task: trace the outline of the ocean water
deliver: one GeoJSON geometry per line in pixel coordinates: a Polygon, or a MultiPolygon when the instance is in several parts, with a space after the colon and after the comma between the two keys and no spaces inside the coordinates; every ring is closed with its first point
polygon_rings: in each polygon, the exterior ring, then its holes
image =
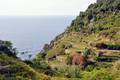
{"type": "Polygon", "coordinates": [[[29,52],[23,55],[19,54],[17,55],[19,56],[23,59],[27,59],[28,58],[28,54],[32,54],[34,58],[34,55],[40,51],[45,43],[49,43],[51,40],[55,38],[55,36],[56,36],[65,30],[67,26],[69,26],[71,22],[75,17],[73,16],[0,16],[0,40],[7,40],[12,42],[14,47],[16,47],[19,52],[29,52]]]}

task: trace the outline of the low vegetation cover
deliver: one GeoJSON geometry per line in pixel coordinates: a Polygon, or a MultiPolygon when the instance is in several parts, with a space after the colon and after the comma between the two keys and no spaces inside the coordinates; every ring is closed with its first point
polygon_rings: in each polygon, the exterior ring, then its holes
{"type": "Polygon", "coordinates": [[[52,76],[59,76],[69,78],[75,80],[73,79],[90,80],[115,80],[120,79],[119,71],[113,70],[113,68],[117,62],[117,65],[119,65],[120,57],[120,23],[120,0],[97,0],[97,2],[93,4],[91,4],[85,12],[80,12],[80,15],[76,17],[76,19],[72,21],[71,25],[67,27],[67,28],[62,34],[58,35],[55,39],[51,41],[50,46],[52,43],[52,46],[46,49],[44,47],[44,52],[40,53],[40,55],[43,55],[43,53],[45,57],[43,58],[55,73],[55,72],[57,73],[52,76]],[[81,65],[82,63],[86,65],[81,65]],[[76,54],[75,56],[73,55],[76,54]],[[85,62],[84,60],[85,57],[85,62]]]}
{"type": "Polygon", "coordinates": [[[58,35],[55,39],[50,42],[50,44],[46,44],[40,52],[40,53],[36,55],[35,59],[31,61],[22,61],[16,57],[17,51],[13,48],[11,43],[9,42],[4,41],[0,41],[0,79],[3,80],[55,80],[120,80],[120,0],[97,0],[97,2],[93,4],[91,4],[85,12],[80,12],[80,15],[76,17],[76,19],[72,21],[71,25],[67,27],[67,28],[62,34],[58,35]]]}

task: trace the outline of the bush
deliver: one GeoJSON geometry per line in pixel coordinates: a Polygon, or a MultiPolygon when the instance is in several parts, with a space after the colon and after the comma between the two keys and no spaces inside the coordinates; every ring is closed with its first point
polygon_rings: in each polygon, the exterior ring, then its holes
{"type": "Polygon", "coordinates": [[[52,49],[48,51],[46,56],[44,57],[48,60],[54,60],[52,59],[56,58],[57,55],[61,55],[64,54],[64,49],[62,48],[56,48],[52,49]]]}
{"type": "Polygon", "coordinates": [[[62,66],[64,67],[57,67],[55,71],[56,71],[56,75],[58,76],[70,78],[81,78],[81,68],[76,66],[66,66],[68,67],[62,66]]]}
{"type": "Polygon", "coordinates": [[[110,74],[110,72],[106,69],[102,69],[98,70],[94,69],[93,71],[89,72],[85,72],[84,71],[82,80],[114,80],[110,74]]]}
{"type": "Polygon", "coordinates": [[[0,52],[3,53],[4,53],[10,56],[16,57],[17,51],[15,50],[17,49],[12,47],[12,43],[9,41],[4,41],[0,40],[0,52]]]}
{"type": "Polygon", "coordinates": [[[104,49],[115,50],[120,50],[120,45],[107,44],[103,43],[98,43],[97,42],[96,47],[100,49],[104,49]]]}
{"type": "Polygon", "coordinates": [[[106,49],[107,47],[107,45],[103,43],[97,43],[95,47],[102,49],[106,49]]]}
{"type": "Polygon", "coordinates": [[[5,80],[5,76],[4,76],[0,74],[0,80],[5,80]]]}
{"type": "Polygon", "coordinates": [[[36,70],[36,71],[41,72],[41,71],[47,75],[50,75],[51,76],[55,74],[55,73],[48,64],[44,61],[41,61],[35,60],[34,59],[33,64],[29,65],[36,70]]]}
{"type": "Polygon", "coordinates": [[[68,55],[67,54],[66,62],[68,65],[72,64],[72,56],[68,55]]]}
{"type": "Polygon", "coordinates": [[[63,49],[67,49],[72,48],[72,44],[68,43],[70,44],[67,43],[65,44],[63,44],[62,47],[63,49]]]}
{"type": "Polygon", "coordinates": [[[85,70],[90,72],[91,71],[93,70],[95,66],[93,65],[88,65],[85,69],[85,70]]]}
{"type": "Polygon", "coordinates": [[[120,71],[120,61],[116,61],[114,64],[113,69],[117,71],[120,71]]]}
{"type": "Polygon", "coordinates": [[[110,44],[112,45],[107,45],[107,49],[114,50],[120,50],[120,45],[114,45],[110,44]]]}
{"type": "Polygon", "coordinates": [[[40,61],[43,59],[41,53],[39,53],[35,56],[35,60],[40,61]]]}
{"type": "Polygon", "coordinates": [[[91,54],[91,50],[87,48],[86,47],[83,53],[83,55],[86,59],[87,58],[89,57],[87,56],[91,54]]]}

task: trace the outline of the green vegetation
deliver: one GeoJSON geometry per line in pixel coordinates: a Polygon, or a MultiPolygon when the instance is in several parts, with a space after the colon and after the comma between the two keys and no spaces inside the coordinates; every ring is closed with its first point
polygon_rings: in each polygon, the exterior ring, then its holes
{"type": "MultiPolygon", "coordinates": [[[[113,67],[119,62],[120,58],[120,33],[120,1],[118,0],[97,0],[97,3],[91,4],[85,12],[80,12],[80,15],[76,17],[76,19],[72,21],[71,25],[67,27],[67,29],[63,33],[59,35],[53,40],[52,41],[52,47],[48,50],[45,51],[45,55],[46,54],[44,59],[54,72],[55,73],[53,76],[67,77],[73,80],[98,80],[119,80],[120,78],[118,71],[113,70],[113,67]],[[73,53],[77,53],[83,56],[84,56],[87,61],[86,65],[84,67],[80,65],[72,65],[72,60],[73,60],[71,56],[75,54],[73,53]]],[[[78,58],[77,56],[76,59],[78,58]]],[[[116,66],[118,66],[120,67],[119,65],[116,66]]]]}
{"type": "Polygon", "coordinates": [[[17,60],[16,53],[17,53],[12,46],[13,45],[9,42],[4,41],[0,41],[0,79],[3,80],[9,80],[7,79],[15,80],[19,79],[22,80],[120,80],[120,0],[97,0],[97,3],[91,4],[85,12],[80,12],[80,15],[76,17],[76,19],[72,21],[71,25],[61,34],[56,37],[55,39],[50,42],[50,44],[45,44],[45,45],[39,55],[38,53],[33,61],[24,61],[24,62],[18,59],[17,60]],[[74,64],[73,66],[72,62],[73,60],[78,62],[78,64],[74,64]],[[5,70],[1,69],[3,66],[5,70]],[[79,65],[81,64],[86,64],[84,65],[79,65]],[[73,58],[72,56],[74,56],[74,60],[73,58]]]}
{"type": "Polygon", "coordinates": [[[87,58],[89,57],[87,56],[91,54],[91,50],[86,48],[85,49],[83,53],[83,56],[87,58]]]}
{"type": "Polygon", "coordinates": [[[3,53],[7,53],[7,55],[16,57],[17,53],[16,48],[14,48],[12,47],[12,43],[9,41],[4,41],[0,40],[0,52],[3,53]]]}
{"type": "Polygon", "coordinates": [[[7,56],[6,54],[2,53],[0,55],[0,80],[37,80],[41,79],[39,80],[47,79],[47,76],[42,73],[39,73],[32,68],[28,65],[21,61],[15,58],[7,56]]]}
{"type": "MultiPolygon", "coordinates": [[[[65,78],[53,77],[47,76],[46,74],[52,75],[53,73],[49,66],[50,65],[45,64],[47,63],[41,62],[39,61],[43,59],[40,59],[40,56],[37,56],[37,57],[33,62],[29,61],[22,61],[15,56],[17,55],[13,54],[6,53],[5,54],[6,50],[4,51],[4,49],[1,49],[0,54],[0,80],[53,80],[57,79],[66,80],[65,78]]],[[[10,51],[9,48],[7,50],[10,51]]],[[[6,46],[5,44],[4,46],[6,46]]]]}
{"type": "Polygon", "coordinates": [[[48,77],[44,74],[43,73],[39,73],[36,71],[31,67],[16,57],[17,52],[15,48],[12,47],[12,43],[8,41],[2,41],[1,39],[0,44],[0,80],[37,80],[41,79],[39,80],[48,79],[50,78],[48,77]]]}
{"type": "Polygon", "coordinates": [[[98,43],[97,45],[96,43],[96,47],[100,49],[104,49],[115,50],[120,50],[120,45],[107,44],[102,43],[98,43]]]}
{"type": "Polygon", "coordinates": [[[72,57],[69,55],[67,55],[66,62],[68,65],[72,64],[72,57]]]}
{"type": "Polygon", "coordinates": [[[81,71],[80,67],[75,66],[77,67],[73,66],[65,66],[63,67],[62,65],[61,67],[57,67],[54,69],[56,72],[56,76],[58,76],[70,78],[77,78],[75,79],[80,78],[81,78],[81,71]]]}

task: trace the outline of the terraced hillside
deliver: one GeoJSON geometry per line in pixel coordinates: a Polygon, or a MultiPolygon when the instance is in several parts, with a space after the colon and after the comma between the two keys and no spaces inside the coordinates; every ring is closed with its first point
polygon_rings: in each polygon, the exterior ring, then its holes
{"type": "Polygon", "coordinates": [[[71,24],[64,32],[59,35],[53,40],[49,44],[45,44],[45,45],[39,55],[38,53],[33,61],[22,61],[15,55],[17,54],[16,49],[12,47],[12,44],[8,41],[1,41],[0,39],[0,80],[120,80],[120,0],[97,0],[97,2],[93,4],[91,4],[85,12],[80,12],[80,15],[77,16],[75,20],[73,20],[71,24]]]}
{"type": "MultiPolygon", "coordinates": [[[[40,54],[45,61],[57,72],[58,72],[57,76],[71,77],[75,77],[79,78],[82,77],[87,74],[88,73],[92,74],[91,73],[95,74],[96,75],[97,73],[95,70],[99,70],[98,71],[102,70],[110,72],[110,74],[112,74],[110,70],[116,63],[120,61],[120,0],[97,0],[97,2],[93,4],[91,4],[85,12],[80,12],[80,15],[76,17],[76,19],[72,21],[71,25],[61,34],[56,37],[55,39],[50,42],[50,44],[46,44],[40,54]],[[76,73],[76,67],[80,67],[81,65],[83,68],[82,70],[79,68],[77,68],[79,72],[76,73]],[[84,60],[81,58],[85,58],[86,60],[87,61],[82,61],[84,60]],[[80,55],[78,56],[76,56],[75,58],[74,54],[80,55]],[[87,73],[85,74],[84,73],[87,69],[87,73]],[[85,65],[83,65],[83,62],[84,62],[85,65]],[[94,72],[94,70],[96,72],[96,74],[94,72]],[[71,73],[68,72],[72,71],[71,72],[71,73]],[[65,74],[63,73],[66,72],[65,74]],[[73,75],[72,73],[73,71],[73,75]]],[[[95,80],[110,80],[108,78],[104,79],[106,77],[103,77],[99,79],[96,78],[95,80]]],[[[119,74],[116,74],[116,76],[118,76],[120,78],[119,74]]],[[[113,80],[116,80],[111,78],[113,77],[109,77],[113,80]]],[[[90,79],[85,79],[83,78],[85,80],[90,80],[90,79]]],[[[108,75],[107,73],[104,74],[108,75]]],[[[93,80],[95,79],[91,79],[91,80],[93,80]]]]}

